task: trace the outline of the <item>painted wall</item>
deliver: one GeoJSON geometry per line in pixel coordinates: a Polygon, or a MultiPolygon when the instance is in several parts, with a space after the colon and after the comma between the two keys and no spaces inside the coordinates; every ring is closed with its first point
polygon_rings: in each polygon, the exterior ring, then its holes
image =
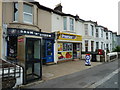
{"type": "Polygon", "coordinates": [[[52,16],[52,32],[59,31],[63,31],[63,17],[60,15],[53,13],[52,14],[51,18],[52,16]]]}
{"type": "Polygon", "coordinates": [[[43,32],[51,32],[52,26],[51,21],[52,23],[51,19],[52,21],[51,17],[51,13],[41,9],[38,9],[38,19],[37,23],[38,21],[38,26],[41,30],[43,32]]]}

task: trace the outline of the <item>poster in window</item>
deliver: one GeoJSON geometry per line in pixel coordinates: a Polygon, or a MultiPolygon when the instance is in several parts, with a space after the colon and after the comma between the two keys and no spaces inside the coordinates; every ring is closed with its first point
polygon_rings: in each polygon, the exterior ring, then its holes
{"type": "Polygon", "coordinates": [[[63,51],[63,43],[58,43],[58,51],[63,51]]]}
{"type": "Polygon", "coordinates": [[[61,60],[66,59],[72,59],[72,52],[58,52],[58,59],[60,60],[63,59],[61,60]]]}

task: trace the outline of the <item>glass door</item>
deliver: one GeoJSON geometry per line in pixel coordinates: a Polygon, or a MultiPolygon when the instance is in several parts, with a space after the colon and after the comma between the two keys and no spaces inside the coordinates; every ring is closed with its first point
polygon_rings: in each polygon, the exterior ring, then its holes
{"type": "Polygon", "coordinates": [[[55,61],[54,60],[54,52],[53,54],[54,50],[53,45],[53,41],[51,40],[46,40],[46,63],[51,62],[55,61]]]}
{"type": "Polygon", "coordinates": [[[41,76],[41,71],[42,73],[41,68],[41,51],[40,53],[41,49],[41,44],[39,43],[41,43],[40,39],[27,38],[26,41],[26,59],[25,72],[26,76],[25,74],[26,78],[25,76],[26,82],[27,83],[33,81],[40,78],[41,76]]]}

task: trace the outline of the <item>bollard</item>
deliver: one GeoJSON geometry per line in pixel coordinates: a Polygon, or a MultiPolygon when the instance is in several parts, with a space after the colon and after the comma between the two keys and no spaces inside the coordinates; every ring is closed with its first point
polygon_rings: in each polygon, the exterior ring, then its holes
{"type": "Polygon", "coordinates": [[[91,54],[86,54],[85,59],[85,65],[87,66],[91,66],[90,55],[91,54]]]}

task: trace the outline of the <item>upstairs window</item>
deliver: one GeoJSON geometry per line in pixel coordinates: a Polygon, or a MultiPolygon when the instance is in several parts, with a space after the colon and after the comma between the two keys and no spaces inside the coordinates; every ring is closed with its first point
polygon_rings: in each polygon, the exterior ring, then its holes
{"type": "Polygon", "coordinates": [[[106,32],[106,39],[108,39],[108,32],[106,32]]]}
{"type": "Polygon", "coordinates": [[[74,19],[70,18],[70,31],[74,31],[74,19]]]}
{"type": "Polygon", "coordinates": [[[23,12],[23,20],[26,24],[27,23],[33,24],[33,7],[31,5],[25,4],[24,3],[23,12]]]}
{"type": "Polygon", "coordinates": [[[99,37],[99,33],[97,28],[96,31],[96,37],[99,37]]]}
{"type": "Polygon", "coordinates": [[[101,37],[103,37],[103,29],[101,29],[101,37]]]}
{"type": "Polygon", "coordinates": [[[64,30],[67,30],[67,17],[63,17],[63,26],[64,30]]]}
{"type": "Polygon", "coordinates": [[[88,35],[88,24],[85,24],[84,27],[85,31],[85,35],[88,35]]]}
{"type": "Polygon", "coordinates": [[[91,35],[94,36],[94,29],[92,24],[91,26],[91,32],[92,30],[91,35]]]}
{"type": "Polygon", "coordinates": [[[18,21],[18,3],[16,1],[14,4],[14,21],[18,21]]]}

